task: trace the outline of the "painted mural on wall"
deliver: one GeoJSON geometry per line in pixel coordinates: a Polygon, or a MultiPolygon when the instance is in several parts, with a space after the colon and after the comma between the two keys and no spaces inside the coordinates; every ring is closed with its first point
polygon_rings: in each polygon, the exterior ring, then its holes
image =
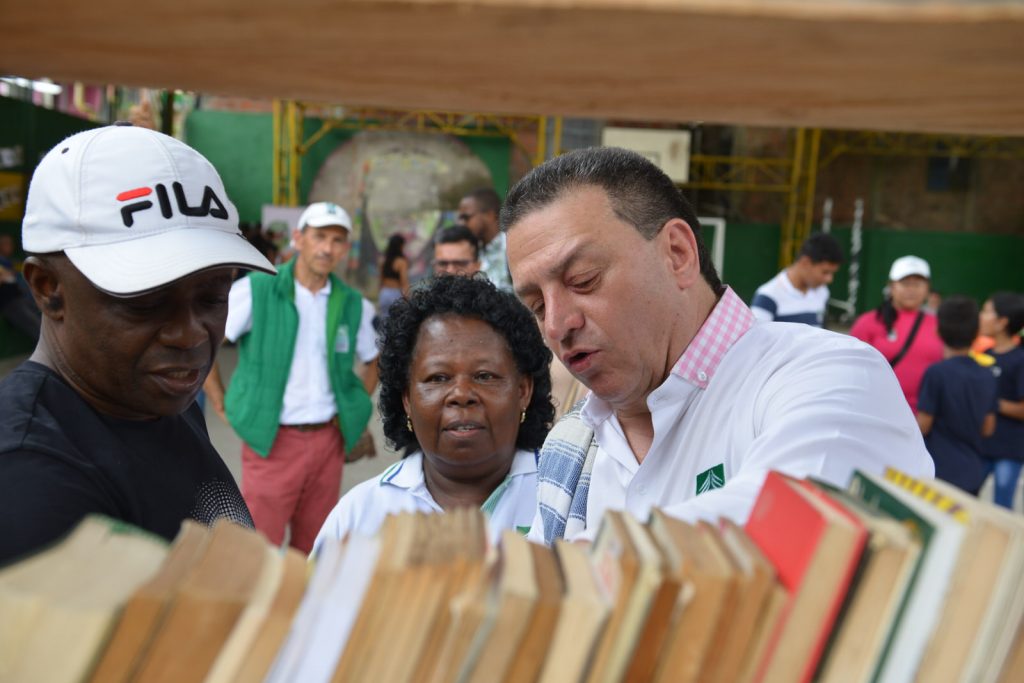
{"type": "Polygon", "coordinates": [[[354,244],[350,256],[346,278],[370,295],[377,280],[379,258],[389,237],[396,232],[406,237],[406,254],[410,260],[411,277],[415,280],[426,274],[432,249],[432,239],[437,229],[453,223],[458,200],[473,189],[493,184],[488,167],[457,137],[438,134],[388,131],[362,131],[339,146],[323,163],[310,191],[308,201],[333,201],[348,210],[355,224],[354,244]]]}

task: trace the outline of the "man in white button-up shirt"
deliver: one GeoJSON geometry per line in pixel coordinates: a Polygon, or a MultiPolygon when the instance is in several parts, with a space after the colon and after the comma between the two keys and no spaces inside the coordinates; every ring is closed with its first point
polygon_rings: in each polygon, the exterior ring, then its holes
{"type": "Polygon", "coordinates": [[[281,543],[290,524],[290,545],[308,554],[323,522],[339,498],[344,455],[359,439],[373,410],[369,398],[377,382],[375,334],[372,325],[374,306],[333,274],[333,268],[348,254],[352,222],[345,210],[331,202],[313,203],[302,215],[294,235],[295,257],[280,268],[277,279],[248,276],[237,281],[231,289],[225,337],[239,345],[239,363],[226,396],[217,371],[212,372],[206,386],[211,404],[242,438],[242,491],[256,525],[273,543],[281,543]],[[361,382],[352,371],[357,361],[366,364],[361,382]]]}
{"type": "Polygon", "coordinates": [[[889,464],[916,476],[932,476],[934,467],[888,363],[873,349],[853,339],[806,326],[754,322],[754,315],[732,290],[722,285],[699,236],[699,223],[685,199],[665,173],[638,154],[615,148],[594,148],[565,154],[533,170],[510,191],[501,215],[515,291],[535,315],[553,354],[591,391],[582,408],[563,419],[548,436],[539,463],[538,513],[530,537],[541,540],[593,538],[605,509],[624,509],[643,521],[655,505],[683,519],[727,517],[743,523],[768,471],[774,469],[796,476],[814,475],[844,487],[854,468],[879,473],[889,464]]]}

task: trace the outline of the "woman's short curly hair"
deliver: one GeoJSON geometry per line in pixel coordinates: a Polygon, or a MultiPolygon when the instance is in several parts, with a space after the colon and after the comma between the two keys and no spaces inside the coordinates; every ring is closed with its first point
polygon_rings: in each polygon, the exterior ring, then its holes
{"type": "Polygon", "coordinates": [[[516,444],[517,449],[533,450],[541,446],[553,422],[554,410],[551,398],[550,366],[552,354],[544,344],[535,320],[526,307],[511,294],[498,289],[481,274],[473,277],[441,275],[414,287],[411,293],[393,304],[381,332],[379,364],[380,388],[379,404],[385,436],[396,449],[419,448],[415,435],[407,426],[407,416],[403,403],[403,393],[408,387],[414,349],[422,322],[435,316],[452,315],[483,320],[504,338],[521,375],[533,377],[533,391],[524,422],[519,427],[516,444]]]}

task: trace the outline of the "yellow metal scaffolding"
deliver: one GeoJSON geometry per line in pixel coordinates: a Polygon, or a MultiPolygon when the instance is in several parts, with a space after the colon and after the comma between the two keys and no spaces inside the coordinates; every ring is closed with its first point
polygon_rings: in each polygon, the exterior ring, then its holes
{"type": "Polygon", "coordinates": [[[795,131],[790,157],[751,157],[704,155],[696,154],[690,157],[690,181],[680,186],[690,189],[703,189],[727,191],[783,193],[786,198],[786,209],[782,227],[782,238],[780,243],[779,262],[781,268],[791,262],[802,242],[810,232],[821,135],[819,129],[799,129],[795,131]]]}
{"type": "MultiPolygon", "coordinates": [[[[682,188],[726,191],[784,193],[785,211],[781,227],[779,267],[790,264],[812,228],[817,175],[844,154],[887,156],[948,156],[1024,160],[1024,139],[957,135],[934,135],[855,131],[826,131],[800,128],[793,132],[790,156],[752,157],[693,154],[690,161],[690,180],[682,188]]],[[[540,164],[549,156],[548,124],[551,120],[550,156],[561,153],[562,117],[508,116],[461,112],[415,111],[317,105],[295,101],[275,100],[273,125],[274,167],[273,195],[275,203],[294,206],[300,202],[301,158],[331,130],[398,130],[456,135],[508,138],[532,166],[540,164]],[[314,108],[323,124],[307,138],[303,126],[308,112],[314,108]]]]}
{"type": "Polygon", "coordinates": [[[790,189],[790,170],[793,164],[792,158],[778,157],[747,157],[693,154],[690,159],[689,181],[680,186],[689,189],[699,189],[748,192],[775,192],[788,193],[790,189]]]}
{"type": "MultiPolygon", "coordinates": [[[[512,116],[462,112],[414,111],[358,107],[321,106],[290,100],[275,100],[273,123],[273,195],[275,204],[296,205],[300,203],[301,158],[317,143],[332,130],[385,130],[419,132],[466,136],[507,138],[532,166],[546,160],[548,151],[547,136],[548,116],[512,116]],[[318,118],[322,119],[321,126],[309,136],[305,136],[304,126],[307,113],[315,107],[318,118]],[[528,143],[533,138],[532,150],[528,143]]],[[[551,148],[557,153],[561,143],[561,117],[554,117],[551,148]]]]}
{"type": "Polygon", "coordinates": [[[729,191],[785,193],[786,197],[785,213],[782,224],[779,258],[779,266],[784,267],[794,260],[801,244],[811,232],[815,208],[814,201],[818,174],[844,154],[898,157],[931,157],[935,156],[1019,160],[1024,159],[1024,139],[957,135],[918,134],[863,131],[823,131],[819,129],[796,129],[790,157],[754,157],[695,155],[691,156],[690,181],[681,186],[685,188],[729,191]]]}
{"type": "Polygon", "coordinates": [[[875,132],[869,131],[827,131],[822,138],[822,150],[819,168],[824,169],[844,154],[879,156],[979,158],[1017,160],[1024,160],[1024,139],[1017,138],[875,132]]]}
{"type": "Polygon", "coordinates": [[[814,212],[814,201],[820,149],[821,129],[797,129],[794,147],[794,162],[791,171],[791,186],[787,201],[787,210],[785,219],[782,224],[779,259],[779,268],[789,265],[796,257],[802,243],[810,234],[814,212]]]}

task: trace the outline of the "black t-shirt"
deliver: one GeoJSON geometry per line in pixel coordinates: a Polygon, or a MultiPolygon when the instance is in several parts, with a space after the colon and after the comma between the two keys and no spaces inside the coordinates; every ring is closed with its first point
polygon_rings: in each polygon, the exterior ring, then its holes
{"type": "MultiPolygon", "coordinates": [[[[1024,399],[1024,347],[1018,346],[1005,353],[988,352],[997,362],[990,368],[998,383],[1000,399],[1016,402],[1024,399]]],[[[1024,460],[1024,421],[1000,414],[997,417],[996,430],[992,437],[985,440],[982,451],[985,456],[996,459],[1024,460]]]]}
{"type": "Polygon", "coordinates": [[[932,429],[924,440],[935,464],[935,476],[972,493],[977,493],[988,473],[988,468],[981,455],[982,443],[981,429],[986,415],[995,413],[997,408],[997,394],[996,383],[990,372],[968,356],[956,356],[930,366],[925,372],[918,395],[918,410],[934,417],[932,429]]]}
{"type": "Polygon", "coordinates": [[[251,517],[232,475],[209,440],[203,416],[196,403],[181,415],[146,421],[121,420],[100,414],[58,375],[44,366],[27,360],[0,382],[0,563],[44,546],[68,532],[86,514],[96,512],[127,522],[172,540],[185,517],[209,524],[222,516],[252,528],[251,517]]]}
{"type": "Polygon", "coordinates": [[[21,296],[21,293],[17,284],[15,283],[6,283],[0,282],[0,308],[2,308],[11,301],[21,296]]]}

